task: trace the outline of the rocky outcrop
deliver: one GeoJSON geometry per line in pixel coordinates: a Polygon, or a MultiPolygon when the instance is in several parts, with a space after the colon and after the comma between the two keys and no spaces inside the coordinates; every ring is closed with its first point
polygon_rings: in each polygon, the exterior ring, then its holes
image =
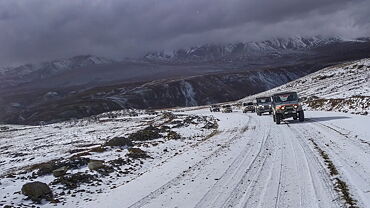
{"type": "Polygon", "coordinates": [[[129,147],[133,146],[133,144],[131,140],[127,138],[123,137],[115,137],[111,139],[106,142],[103,146],[108,146],[113,147],[117,146],[120,147],[129,147]]]}
{"type": "Polygon", "coordinates": [[[53,171],[53,176],[55,177],[59,177],[63,176],[67,173],[68,169],[66,166],[64,166],[62,167],[57,169],[53,171]]]}

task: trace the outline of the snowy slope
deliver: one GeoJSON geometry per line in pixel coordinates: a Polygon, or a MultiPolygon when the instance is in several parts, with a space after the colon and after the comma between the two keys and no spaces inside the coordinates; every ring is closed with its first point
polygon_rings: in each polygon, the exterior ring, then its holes
{"type": "Polygon", "coordinates": [[[297,91],[302,98],[305,104],[308,109],[323,110],[333,110],[337,111],[358,113],[365,114],[370,111],[370,59],[363,59],[357,61],[345,63],[323,69],[268,91],[252,96],[248,97],[242,100],[250,100],[260,96],[270,95],[276,92],[285,91],[297,91]]]}
{"type": "Polygon", "coordinates": [[[231,114],[210,113],[208,109],[198,107],[172,110],[173,114],[164,112],[154,115],[140,111],[137,117],[122,111],[108,113],[86,119],[43,126],[28,126],[2,125],[0,133],[0,163],[2,168],[0,174],[0,206],[11,204],[24,207],[34,205],[31,201],[21,194],[20,190],[23,184],[33,181],[41,181],[49,184],[54,194],[54,201],[50,202],[43,200],[39,207],[187,207],[308,207],[370,207],[370,166],[368,162],[370,155],[370,132],[368,125],[370,117],[333,112],[306,112],[307,121],[302,123],[289,120],[280,125],[276,125],[270,116],[258,116],[254,114],[244,114],[236,109],[231,114]],[[143,129],[151,124],[163,130],[160,138],[146,141],[134,141],[134,148],[141,148],[148,156],[130,157],[130,149],[126,147],[108,147],[101,144],[117,136],[128,136],[143,129]],[[49,164],[70,166],[66,176],[57,178],[48,172],[41,174],[49,164]],[[86,165],[88,160],[104,160],[106,165],[103,171],[89,171],[86,165]],[[181,138],[170,137],[175,131],[181,138]]]}
{"type": "MultiPolygon", "coordinates": [[[[370,181],[368,176],[370,168],[366,158],[369,158],[369,130],[359,123],[369,122],[369,118],[360,116],[348,115],[341,113],[329,113],[323,114],[312,112],[307,113],[310,121],[306,123],[287,123],[287,125],[275,125],[269,116],[258,117],[254,114],[244,115],[239,112],[228,114],[214,114],[219,120],[219,127],[220,133],[193,150],[186,152],[143,175],[137,179],[108,193],[103,194],[91,202],[81,205],[91,207],[266,207],[370,207],[369,190],[370,181]],[[330,173],[329,164],[335,164],[338,173],[330,173]],[[348,186],[348,193],[338,186],[339,182],[348,186]],[[320,153],[327,154],[324,159],[320,153]],[[357,127],[353,128],[355,122],[357,127]]],[[[211,115],[204,110],[188,111],[189,114],[211,115]]]]}
{"type": "MultiPolygon", "coordinates": [[[[33,203],[25,199],[23,195],[18,192],[24,183],[36,180],[52,184],[55,199],[60,200],[59,205],[67,205],[72,208],[83,202],[87,198],[92,198],[99,193],[108,192],[115,187],[125,184],[147,171],[152,169],[171,158],[198,145],[208,135],[215,131],[213,125],[216,121],[211,117],[166,114],[162,112],[158,116],[139,111],[136,117],[134,112],[119,111],[104,114],[86,119],[72,121],[43,126],[28,126],[6,125],[0,126],[0,163],[1,167],[0,174],[0,206],[7,204],[14,203],[19,206],[26,206],[33,203]],[[111,147],[102,145],[114,137],[126,137],[148,127],[150,125],[160,128],[160,137],[144,141],[134,141],[133,148],[139,148],[144,151],[144,155],[130,156],[130,147],[111,147]],[[80,174],[85,177],[74,181],[70,179],[67,184],[52,176],[50,172],[44,173],[51,166],[55,167],[69,166],[68,175],[72,177],[81,177],[80,174]],[[109,174],[88,171],[87,164],[88,160],[104,160],[109,174]],[[173,137],[177,133],[179,138],[173,137]],[[82,181],[85,179],[92,179],[89,181],[82,181]],[[80,198],[73,198],[78,194],[80,198]],[[91,186],[92,182],[96,186],[91,186]]],[[[52,204],[43,202],[46,207],[52,204]]]]}

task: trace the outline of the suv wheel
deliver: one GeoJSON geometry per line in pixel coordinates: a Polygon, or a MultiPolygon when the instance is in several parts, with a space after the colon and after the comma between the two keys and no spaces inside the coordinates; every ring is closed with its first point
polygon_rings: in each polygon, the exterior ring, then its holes
{"type": "Polygon", "coordinates": [[[275,117],[276,123],[276,124],[280,124],[281,122],[281,116],[278,114],[276,114],[276,119],[275,117]]]}
{"type": "Polygon", "coordinates": [[[304,121],[304,111],[303,110],[299,112],[299,121],[302,122],[304,121]]]}

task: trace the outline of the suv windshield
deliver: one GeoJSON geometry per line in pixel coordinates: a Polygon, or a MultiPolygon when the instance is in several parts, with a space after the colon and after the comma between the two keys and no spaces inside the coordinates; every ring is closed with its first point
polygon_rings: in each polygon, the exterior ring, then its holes
{"type": "Polygon", "coordinates": [[[270,103],[271,101],[272,100],[268,97],[269,98],[258,98],[257,101],[258,104],[270,103]]]}
{"type": "Polygon", "coordinates": [[[282,103],[287,102],[297,101],[298,99],[297,93],[286,93],[288,94],[283,94],[275,95],[273,96],[274,102],[278,103],[282,103]]]}

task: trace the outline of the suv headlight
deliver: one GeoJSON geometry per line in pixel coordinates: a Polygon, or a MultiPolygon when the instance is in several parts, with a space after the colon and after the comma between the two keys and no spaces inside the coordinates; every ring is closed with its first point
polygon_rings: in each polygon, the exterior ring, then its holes
{"type": "Polygon", "coordinates": [[[285,106],[276,106],[276,110],[284,110],[285,108],[285,106]]]}

